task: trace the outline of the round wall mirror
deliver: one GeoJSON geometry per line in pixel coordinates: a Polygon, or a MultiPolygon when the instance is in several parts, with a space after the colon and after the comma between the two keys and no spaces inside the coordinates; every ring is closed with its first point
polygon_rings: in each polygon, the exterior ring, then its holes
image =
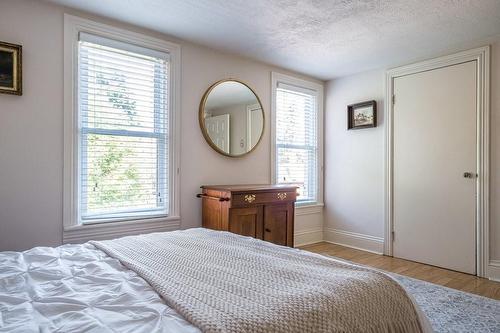
{"type": "Polygon", "coordinates": [[[264,114],[261,102],[253,90],[247,85],[235,79],[226,79],[215,83],[207,90],[202,99],[200,104],[199,117],[200,126],[203,134],[206,140],[211,147],[218,152],[226,156],[235,157],[242,156],[252,151],[258,144],[262,136],[264,129],[264,114]]]}

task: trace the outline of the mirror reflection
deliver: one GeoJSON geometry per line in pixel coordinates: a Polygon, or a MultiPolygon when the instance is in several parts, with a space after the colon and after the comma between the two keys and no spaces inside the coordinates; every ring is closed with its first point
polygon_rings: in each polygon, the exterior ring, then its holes
{"type": "Polygon", "coordinates": [[[251,151],[259,142],[263,132],[264,124],[264,117],[261,103],[253,91],[246,85],[235,80],[226,80],[216,84],[209,89],[205,95],[200,108],[200,124],[204,135],[210,145],[219,152],[227,156],[241,156],[251,151]]]}

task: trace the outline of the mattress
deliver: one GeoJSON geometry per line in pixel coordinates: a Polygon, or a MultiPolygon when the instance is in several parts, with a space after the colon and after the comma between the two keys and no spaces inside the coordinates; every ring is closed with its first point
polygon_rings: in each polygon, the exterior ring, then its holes
{"type": "Polygon", "coordinates": [[[169,332],[188,333],[200,331],[189,323],[165,303],[146,281],[114,259],[90,244],[64,245],[56,248],[39,247],[23,252],[0,252],[0,332],[131,332],[138,333],[169,332]]]}

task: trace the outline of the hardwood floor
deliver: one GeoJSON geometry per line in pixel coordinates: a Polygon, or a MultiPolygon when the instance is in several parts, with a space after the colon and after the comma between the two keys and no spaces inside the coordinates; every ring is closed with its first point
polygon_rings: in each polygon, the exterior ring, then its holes
{"type": "Polygon", "coordinates": [[[364,251],[324,242],[313,244],[300,247],[301,249],[321,254],[325,254],[351,261],[357,263],[392,272],[441,285],[451,288],[495,299],[500,301],[500,282],[496,282],[474,276],[467,274],[401,259],[375,254],[364,251]]]}

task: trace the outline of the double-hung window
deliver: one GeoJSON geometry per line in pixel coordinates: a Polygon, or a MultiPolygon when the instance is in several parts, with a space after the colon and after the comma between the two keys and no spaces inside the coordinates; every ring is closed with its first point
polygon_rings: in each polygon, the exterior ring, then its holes
{"type": "Polygon", "coordinates": [[[273,176],[275,184],[282,184],[295,185],[299,187],[299,195],[297,201],[298,205],[311,204],[317,204],[322,202],[321,176],[322,168],[322,137],[321,133],[322,97],[322,86],[318,84],[275,73],[273,73],[273,158],[274,162],[273,169],[273,176]]]}
{"type": "Polygon", "coordinates": [[[84,33],[80,33],[78,55],[78,98],[79,120],[79,162],[80,214],[82,223],[91,223],[98,220],[115,218],[120,219],[148,215],[169,215],[168,176],[168,74],[169,58],[167,54],[84,33]]]}
{"type": "Polygon", "coordinates": [[[72,44],[74,57],[72,63],[73,106],[72,145],[71,153],[74,157],[72,165],[73,193],[71,220],[66,226],[99,224],[105,222],[140,220],[155,218],[167,218],[174,214],[173,191],[175,148],[172,121],[173,106],[172,101],[172,58],[169,50],[138,44],[141,39],[134,35],[131,43],[121,33],[116,40],[112,34],[101,35],[93,29],[76,31],[73,26],[71,31],[75,40],[72,44]]]}

